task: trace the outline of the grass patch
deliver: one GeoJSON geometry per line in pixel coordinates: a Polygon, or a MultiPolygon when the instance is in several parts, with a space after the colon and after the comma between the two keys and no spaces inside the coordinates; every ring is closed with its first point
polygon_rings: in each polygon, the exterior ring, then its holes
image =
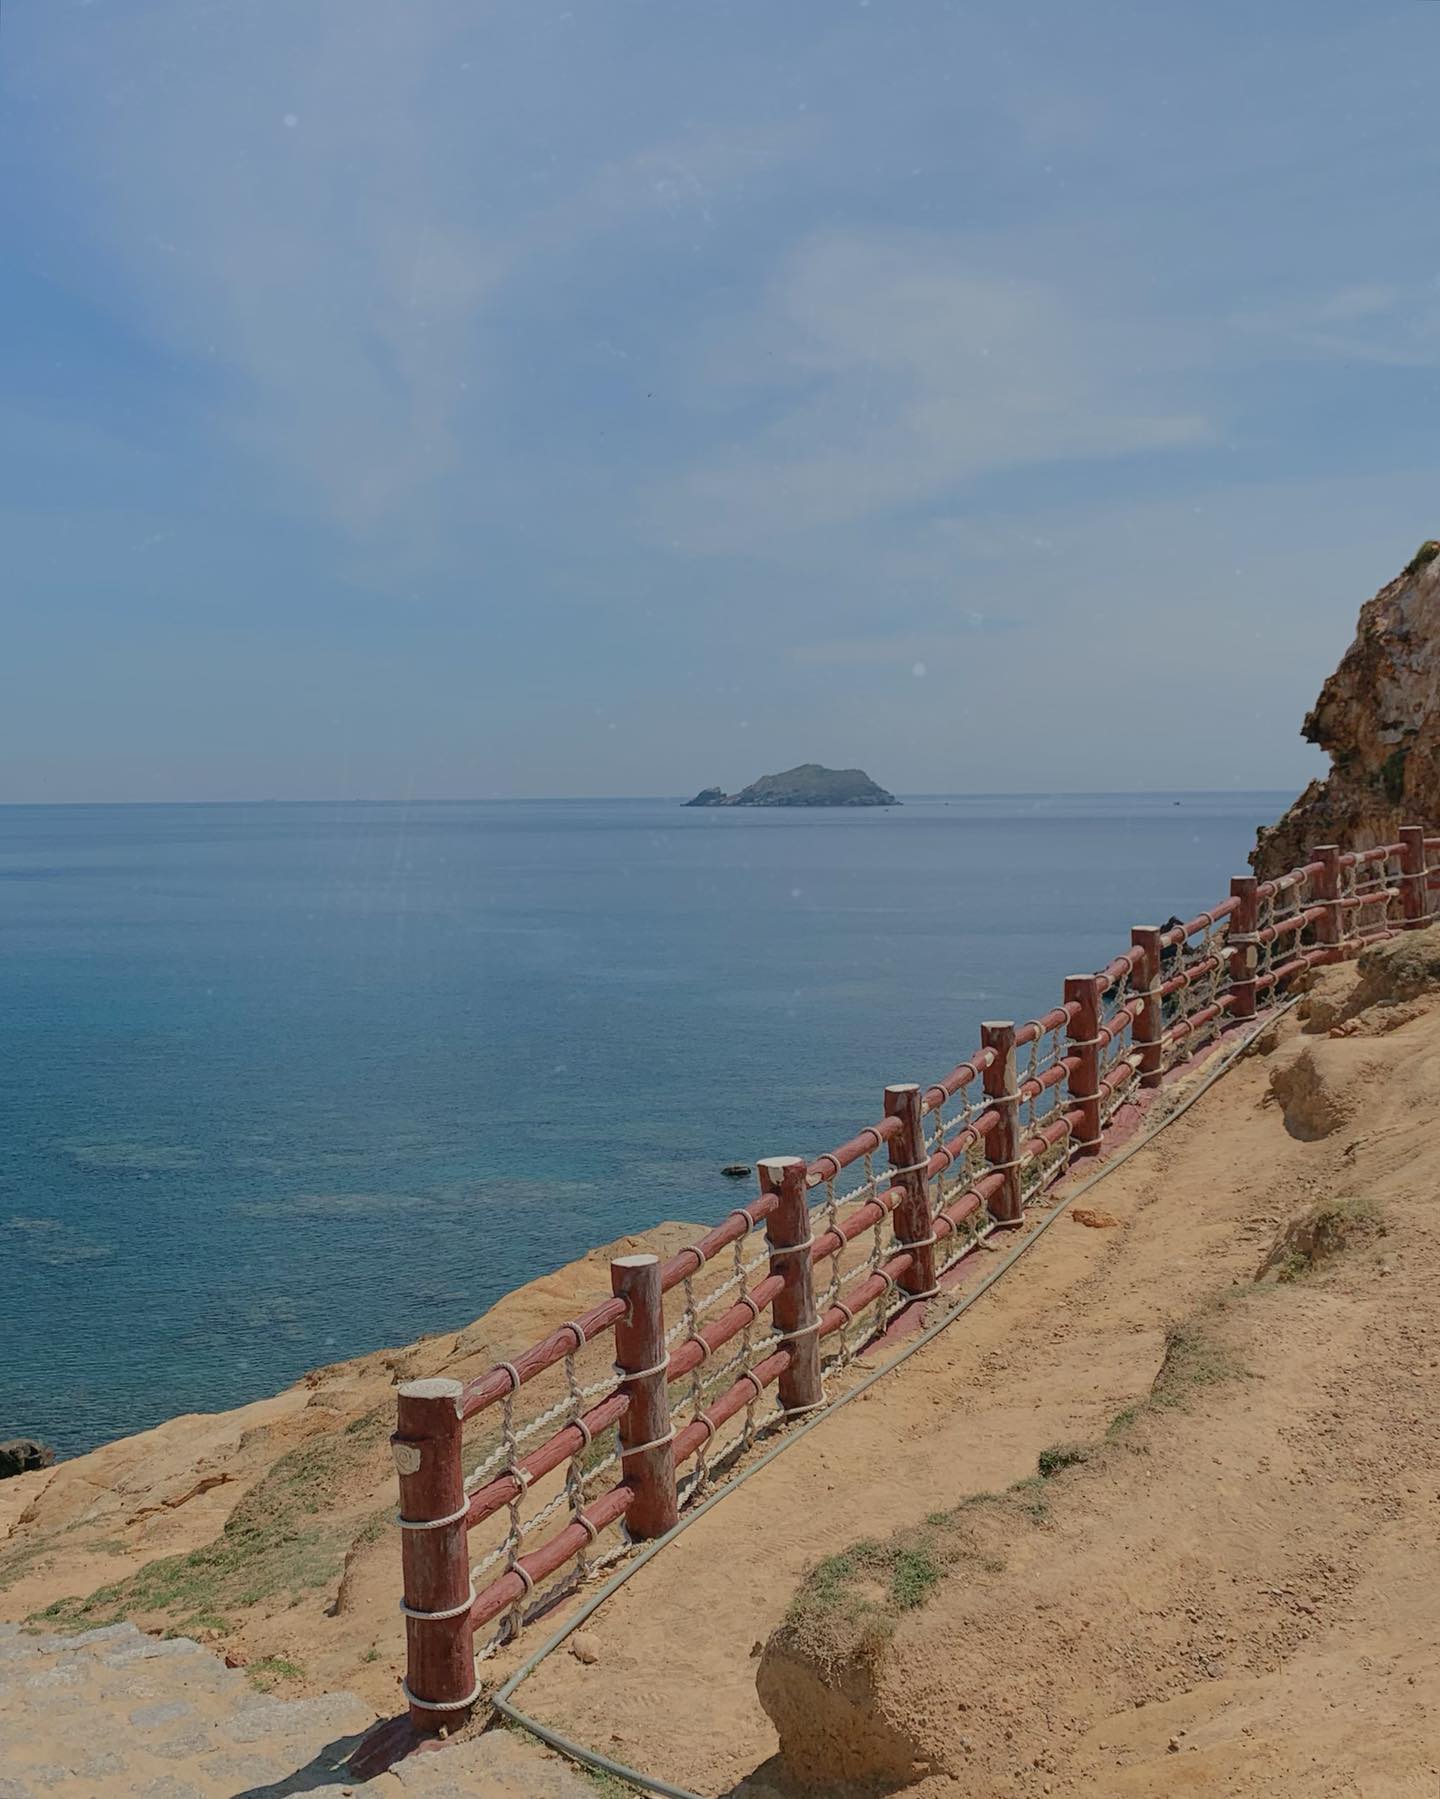
{"type": "Polygon", "coordinates": [[[129,1547],[122,1539],[111,1537],[98,1537],[76,1544],[66,1544],[61,1540],[84,1527],[84,1521],[75,1521],[60,1530],[42,1538],[17,1544],[0,1555],[0,1592],[5,1591],[51,1556],[67,1557],[79,1553],[91,1553],[117,1556],[127,1554],[129,1547]]]}
{"type": "Polygon", "coordinates": [[[1134,1403],[1124,1408],[1114,1416],[1107,1427],[1105,1435],[1107,1440],[1113,1440],[1121,1436],[1133,1426],[1143,1414],[1144,1408],[1143,1403],[1134,1403]]]}
{"type": "Polygon", "coordinates": [[[267,1656],[248,1664],[245,1670],[247,1679],[260,1691],[271,1692],[283,1680],[304,1678],[304,1669],[302,1665],[280,1656],[267,1656]]]}
{"type": "Polygon", "coordinates": [[[355,1547],[366,1547],[381,1539],[391,1529],[394,1510],[393,1505],[386,1505],[378,1510],[360,1529],[354,1536],[353,1540],[355,1547]]]}
{"type": "Polygon", "coordinates": [[[0,1557],[0,1592],[4,1591],[33,1569],[35,1565],[56,1551],[56,1543],[52,1537],[15,1547],[0,1557]]]}
{"type": "MultiPolygon", "coordinates": [[[[880,1652],[904,1615],[928,1602],[953,1570],[1004,1574],[1006,1547],[1020,1544],[1025,1521],[1038,1528],[1049,1525],[1058,1494],[1054,1480],[1066,1470],[1106,1458],[1106,1445],[1120,1438],[1143,1418],[1162,1409],[1184,1407],[1200,1389],[1245,1377],[1248,1372],[1227,1347],[1217,1324],[1254,1289],[1247,1286],[1219,1299],[1213,1307],[1171,1329],[1166,1336],[1163,1357],[1148,1394],[1115,1415],[1100,1441],[1051,1443],[1038,1454],[1035,1473],[1001,1490],[969,1493],[950,1510],[929,1511],[921,1525],[882,1540],[864,1539],[812,1566],[792,1600],[781,1628],[791,1648],[832,1672],[880,1652]]],[[[1144,1442],[1126,1447],[1144,1452],[1144,1442]]]]}
{"type": "Polygon", "coordinates": [[[232,1622],[221,1614],[210,1612],[198,1612],[182,1620],[178,1630],[173,1634],[189,1636],[200,1630],[206,1630],[222,1635],[228,1635],[233,1628],[232,1622]]]}
{"type": "Polygon", "coordinates": [[[787,1611],[786,1626],[810,1638],[839,1625],[842,1636],[887,1637],[900,1617],[923,1606],[939,1587],[948,1566],[962,1558],[997,1573],[1005,1564],[978,1551],[956,1527],[957,1511],[931,1513],[922,1527],[901,1532],[884,1541],[864,1538],[843,1552],[824,1558],[809,1571],[787,1611]]]}
{"type": "Polygon", "coordinates": [[[941,1571],[930,1551],[924,1545],[897,1550],[891,1566],[890,1585],[890,1601],[898,1611],[912,1610],[924,1603],[940,1580],[941,1571]]]}
{"type": "Polygon", "coordinates": [[[1390,804],[1399,805],[1405,797],[1405,772],[1409,751],[1407,745],[1401,745],[1393,750],[1386,758],[1379,771],[1382,790],[1390,804]]]}
{"type": "Polygon", "coordinates": [[[1240,1377],[1245,1371],[1209,1330],[1200,1325],[1188,1323],[1171,1328],[1167,1335],[1164,1357],[1147,1402],[1156,1407],[1171,1408],[1185,1405],[1196,1388],[1211,1386],[1240,1377]]]}
{"type": "MultiPolygon", "coordinates": [[[[1221,1343],[1203,1317],[1171,1328],[1167,1333],[1163,1360],[1147,1396],[1119,1410],[1106,1427],[1104,1442],[1120,1440],[1154,1409],[1184,1408],[1197,1389],[1247,1377],[1249,1373],[1221,1343]]],[[[1257,1290],[1252,1287],[1236,1287],[1215,1303],[1216,1315],[1230,1305],[1241,1303],[1257,1290]]]]}
{"type": "Polygon", "coordinates": [[[1032,1523],[1039,1525],[1048,1521],[1050,1505],[1049,1495],[1045,1490],[1046,1476],[1038,1474],[1013,1483],[1007,1493],[1032,1523]]]}
{"type": "MultiPolygon", "coordinates": [[[[354,1531],[330,1518],[337,1493],[389,1432],[388,1408],[377,1407],[337,1432],[318,1436],[282,1455],[236,1506],[216,1539],[188,1553],[156,1559],[119,1583],[103,1586],[86,1597],[62,1599],[35,1615],[56,1627],[88,1628],[160,1612],[219,1621],[228,1629],[227,1614],[282,1597],[293,1602],[306,1592],[327,1586],[339,1573],[354,1531]]],[[[372,1519],[364,1530],[379,1529],[372,1519]]]]}
{"type": "Polygon", "coordinates": [[[605,1770],[588,1768],[581,1763],[579,1770],[595,1792],[603,1799],[627,1799],[641,1790],[605,1770]]]}
{"type": "Polygon", "coordinates": [[[1292,1282],[1308,1277],[1320,1263],[1343,1251],[1355,1239],[1385,1234],[1385,1225],[1378,1207],[1365,1195],[1353,1199],[1322,1204],[1294,1220],[1285,1229],[1256,1277],[1257,1281],[1292,1282]]]}

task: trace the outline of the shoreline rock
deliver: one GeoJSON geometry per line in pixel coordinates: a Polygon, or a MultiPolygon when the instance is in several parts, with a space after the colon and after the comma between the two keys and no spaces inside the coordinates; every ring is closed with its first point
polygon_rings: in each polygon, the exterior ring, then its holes
{"type": "Polygon", "coordinates": [[[51,1448],[35,1439],[18,1438],[0,1441],[0,1480],[54,1467],[57,1453],[51,1448]]]}

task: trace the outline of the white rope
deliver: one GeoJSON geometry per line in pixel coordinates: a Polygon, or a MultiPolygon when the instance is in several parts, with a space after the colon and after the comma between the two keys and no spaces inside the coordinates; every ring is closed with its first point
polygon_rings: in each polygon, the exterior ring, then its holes
{"type": "Polygon", "coordinates": [[[670,1357],[667,1357],[652,1367],[640,1370],[627,1370],[617,1363],[611,1365],[622,1384],[655,1376],[668,1370],[670,1357]]]}
{"type": "Polygon", "coordinates": [[[482,1683],[477,1679],[471,1692],[463,1698],[442,1702],[426,1700],[418,1697],[411,1691],[407,1683],[402,1680],[402,1693],[408,1704],[422,1710],[439,1712],[461,1709],[474,1703],[481,1693],[482,1683]]]}
{"type": "Polygon", "coordinates": [[[787,1245],[771,1245],[769,1251],[769,1260],[780,1259],[810,1249],[815,1241],[812,1233],[798,1243],[787,1245]]]}
{"type": "Polygon", "coordinates": [[[828,1397],[822,1396],[819,1400],[807,1403],[803,1405],[787,1406],[782,1407],[784,1417],[788,1420],[808,1412],[826,1408],[831,1402],[828,1397]]]}
{"type": "Polygon", "coordinates": [[[627,1446],[622,1441],[619,1452],[621,1461],[657,1448],[673,1443],[676,1434],[673,1424],[668,1432],[662,1436],[638,1445],[627,1446]]]}
{"type": "Polygon", "coordinates": [[[475,1603],[477,1595],[472,1581],[467,1598],[456,1605],[443,1610],[428,1611],[413,1607],[402,1599],[399,1603],[399,1609],[407,1617],[421,1621],[437,1621],[449,1619],[467,1613],[475,1603]]]}
{"type": "Polygon", "coordinates": [[[455,1511],[443,1517],[430,1520],[411,1520],[398,1513],[394,1515],[393,1522],[399,1529],[411,1531],[429,1531],[459,1522],[467,1516],[469,1508],[468,1502],[455,1511]]]}

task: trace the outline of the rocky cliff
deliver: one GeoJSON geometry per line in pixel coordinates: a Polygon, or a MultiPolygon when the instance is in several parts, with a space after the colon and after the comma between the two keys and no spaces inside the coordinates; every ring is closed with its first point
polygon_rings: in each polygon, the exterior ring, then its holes
{"type": "Polygon", "coordinates": [[[1303,861],[1312,845],[1331,841],[1358,848],[1392,839],[1401,822],[1440,826],[1440,541],[1426,542],[1403,571],[1361,608],[1356,637],[1305,720],[1302,734],[1331,754],[1331,773],[1310,785],[1275,825],[1262,830],[1251,863],[1267,878],[1303,861]]]}

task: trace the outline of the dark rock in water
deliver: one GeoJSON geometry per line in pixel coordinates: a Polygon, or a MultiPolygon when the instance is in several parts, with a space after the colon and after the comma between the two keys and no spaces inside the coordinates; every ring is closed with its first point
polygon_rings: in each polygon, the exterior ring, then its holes
{"type": "Polygon", "coordinates": [[[720,1171],[724,1176],[737,1179],[748,1177],[752,1171],[749,1165],[738,1163],[723,1165],[720,1171]]]}
{"type": "Polygon", "coordinates": [[[0,1442],[0,1479],[6,1478],[53,1466],[56,1460],[55,1453],[51,1448],[31,1439],[13,1439],[0,1442]]]}
{"type": "Polygon", "coordinates": [[[833,770],[817,764],[804,764],[778,774],[765,776],[733,796],[716,787],[706,788],[686,805],[690,806],[843,807],[899,805],[899,801],[859,769],[833,770]]]}

